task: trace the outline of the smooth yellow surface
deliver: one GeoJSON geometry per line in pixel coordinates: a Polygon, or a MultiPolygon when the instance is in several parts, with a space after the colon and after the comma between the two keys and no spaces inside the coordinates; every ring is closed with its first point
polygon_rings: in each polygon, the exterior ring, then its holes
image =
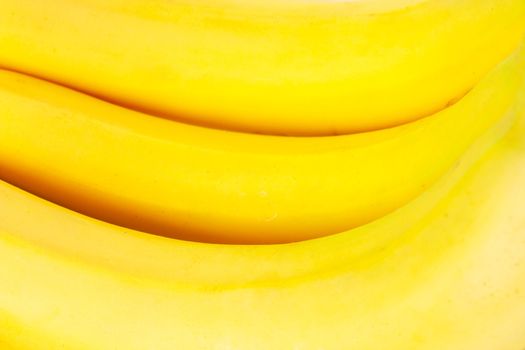
{"type": "Polygon", "coordinates": [[[216,127],[262,133],[297,135],[329,135],[382,128],[401,124],[431,114],[457,100],[470,89],[494,66],[516,47],[525,28],[525,2],[521,0],[460,0],[328,1],[296,0],[274,1],[210,0],[206,1],[138,0],[1,0],[0,5],[0,66],[60,82],[119,103],[181,121],[216,127]]]}
{"type": "Polygon", "coordinates": [[[4,183],[0,182],[0,279],[3,283],[0,297],[0,344],[8,344],[6,350],[207,349],[258,349],[461,350],[521,350],[525,341],[525,214],[525,97],[522,93],[516,110],[485,135],[465,154],[461,163],[415,201],[372,224],[325,238],[286,245],[235,246],[192,243],[150,235],[106,224],[61,208],[4,183]]]}
{"type": "Polygon", "coordinates": [[[156,118],[117,107],[49,83],[6,71],[0,71],[0,178],[70,208],[110,222],[159,234],[198,241],[233,243],[267,243],[296,241],[336,233],[369,222],[390,212],[414,198],[456,163],[464,151],[480,136],[510,112],[525,81],[525,50],[521,49],[455,105],[430,117],[400,127],[373,132],[335,137],[299,138],[243,134],[196,127],[156,118]]]}

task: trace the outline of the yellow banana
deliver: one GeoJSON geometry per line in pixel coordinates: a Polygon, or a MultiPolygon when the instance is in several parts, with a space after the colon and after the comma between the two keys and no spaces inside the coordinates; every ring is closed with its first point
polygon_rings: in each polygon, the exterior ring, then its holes
{"type": "MultiPolygon", "coordinates": [[[[499,126],[483,136],[464,157],[460,165],[413,202],[369,225],[328,237],[286,245],[245,246],[193,243],[140,233],[88,218],[54,205],[1,182],[0,187],[0,344],[5,343],[13,350],[200,349],[255,349],[464,350],[522,350],[525,340],[525,211],[525,128],[516,128],[494,147],[490,147],[507,130],[513,118],[510,114],[499,126]]],[[[523,107],[524,99],[521,95],[521,118],[525,119],[523,107]]]]}
{"type": "Polygon", "coordinates": [[[525,81],[525,49],[521,49],[455,105],[430,117],[395,128],[373,132],[335,137],[299,138],[242,134],[193,126],[151,117],[108,104],[52,84],[6,71],[0,71],[0,178],[70,208],[110,222],[154,233],[199,241],[241,243],[271,243],[295,241],[340,232],[383,216],[414,198],[457,162],[462,153],[480,136],[508,114],[513,107],[525,81]]]}
{"type": "Polygon", "coordinates": [[[253,0],[248,1],[228,0],[199,1],[143,0],[1,0],[0,5],[0,66],[59,82],[128,106],[178,120],[202,125],[261,133],[300,135],[329,135],[382,128],[401,124],[436,112],[468,91],[494,66],[516,47],[525,29],[525,2],[521,0],[402,0],[389,1],[253,0]]]}

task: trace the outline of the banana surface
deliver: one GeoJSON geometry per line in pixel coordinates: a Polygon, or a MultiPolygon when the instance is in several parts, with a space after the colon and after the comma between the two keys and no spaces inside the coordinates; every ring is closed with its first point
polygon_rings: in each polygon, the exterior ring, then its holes
{"type": "Polygon", "coordinates": [[[469,90],[493,67],[515,49],[525,29],[525,2],[521,0],[454,0],[330,1],[304,0],[270,1],[210,0],[206,1],[136,0],[1,0],[0,5],[0,66],[55,81],[133,108],[181,121],[207,126],[260,133],[296,135],[330,135],[383,128],[401,124],[432,114],[457,100],[469,90]]]}
{"type": "Polygon", "coordinates": [[[473,350],[521,350],[525,341],[525,211],[525,97],[521,95],[521,105],[481,138],[462,158],[461,163],[415,200],[397,211],[370,224],[332,236],[292,244],[252,246],[220,245],[187,242],[137,232],[91,219],[45,201],[0,181],[0,278],[3,282],[0,297],[0,344],[11,350],[98,349],[248,349],[473,350]],[[518,114],[520,122],[512,124],[518,114]]]}
{"type": "Polygon", "coordinates": [[[274,243],[295,241],[336,233],[369,222],[394,210],[415,197],[453,166],[468,147],[512,110],[525,82],[525,49],[520,49],[458,103],[430,117],[391,129],[345,136],[300,138],[243,134],[197,127],[156,118],[114,106],[55,85],[7,71],[0,72],[0,178],[67,207],[113,223],[163,235],[199,241],[231,243],[274,243]]]}

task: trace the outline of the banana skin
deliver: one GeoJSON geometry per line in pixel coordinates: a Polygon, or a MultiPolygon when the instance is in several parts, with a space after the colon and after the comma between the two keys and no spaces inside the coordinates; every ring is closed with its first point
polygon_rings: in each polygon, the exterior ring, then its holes
{"type": "Polygon", "coordinates": [[[471,144],[512,110],[525,82],[525,50],[521,48],[458,103],[430,117],[395,128],[373,132],[333,137],[298,138],[243,134],[197,127],[156,118],[114,106],[58,86],[7,71],[0,72],[0,178],[45,198],[88,215],[124,226],[162,235],[198,241],[232,243],[279,243],[297,241],[340,232],[367,223],[396,209],[414,198],[452,167],[471,144]]]}
{"type": "Polygon", "coordinates": [[[456,101],[479,82],[482,77],[516,48],[525,30],[525,2],[521,0],[462,0],[330,1],[270,1],[72,0],[3,0],[0,4],[0,66],[64,84],[119,104],[183,122],[218,128],[269,134],[292,135],[331,135],[373,130],[400,125],[432,114],[456,101]]]}
{"type": "MultiPolygon", "coordinates": [[[[94,49],[75,78],[62,50],[39,56],[43,63],[36,75],[65,83],[129,107],[157,112],[173,119],[223,128],[303,135],[365,130],[411,121],[399,127],[347,136],[306,138],[251,135],[192,126],[117,107],[65,88],[7,70],[0,70],[0,334],[1,350],[219,349],[384,350],[522,350],[525,339],[525,46],[518,50],[457,103],[426,118],[414,121],[418,106],[402,100],[387,118],[365,119],[382,111],[369,100],[366,112],[344,123],[338,114],[326,121],[312,110],[303,126],[290,118],[268,129],[272,109],[298,111],[295,99],[255,111],[254,124],[234,119],[243,107],[227,105],[216,114],[203,114],[205,119],[175,117],[165,95],[143,93],[155,76],[129,86],[129,91],[112,90],[111,78],[140,67],[113,67],[118,73],[106,74],[113,61],[102,60],[111,42],[117,56],[122,44],[116,31],[109,36],[71,46],[70,55],[83,55],[82,44],[94,49]],[[255,245],[207,244],[182,239],[229,243],[295,243],[255,245]],[[101,74],[85,77],[91,64],[99,64],[101,74]],[[132,92],[142,97],[131,104],[132,92]]],[[[230,20],[238,30],[239,13],[290,14],[293,7],[301,21],[318,8],[317,20],[337,9],[350,9],[374,31],[378,20],[391,21],[390,31],[401,28],[397,20],[417,17],[435,24],[436,43],[445,25],[458,31],[457,44],[468,35],[458,30],[460,19],[480,25],[467,29],[487,33],[486,38],[466,43],[463,59],[493,41],[493,50],[456,75],[450,73],[449,88],[440,76],[435,90],[413,90],[415,98],[428,98],[425,111],[470,78],[473,85],[512,41],[511,36],[496,38],[514,32],[524,2],[395,0],[387,4],[377,0],[322,5],[315,0],[261,1],[218,0],[213,3],[150,1],[55,0],[45,4],[9,1],[0,2],[0,59],[23,54],[49,52],[50,44],[73,38],[73,32],[53,36],[54,9],[64,17],[63,29],[97,20],[122,26],[148,23],[143,32],[165,32],[176,17],[197,35],[214,33],[230,20]],[[438,16],[468,5],[475,11],[437,20],[438,16]],[[36,46],[39,30],[51,40],[36,46]],[[481,23],[502,23],[491,33],[481,23]],[[204,24],[193,19],[206,17],[206,26],[199,32],[193,29],[204,24]],[[508,24],[500,22],[506,5],[508,24]],[[33,40],[16,42],[27,34],[33,40]]],[[[416,72],[423,75],[434,62],[423,62],[416,72]]],[[[439,44],[430,43],[419,52],[423,57],[439,44]]],[[[17,61],[25,64],[23,71],[33,65],[28,56],[17,61]]],[[[240,39],[253,39],[253,33],[247,30],[240,39]]],[[[97,28],[82,28],[88,37],[97,28]]],[[[409,79],[397,87],[410,88],[409,79]]],[[[190,100],[185,107],[195,111],[190,100]]]]}
{"type": "Polygon", "coordinates": [[[462,162],[414,201],[371,224],[328,237],[284,245],[245,246],[195,243],[146,234],[101,222],[62,208],[5,183],[0,182],[0,278],[3,282],[0,297],[0,343],[13,350],[94,349],[264,349],[457,350],[520,350],[525,342],[525,211],[525,130],[522,126],[525,113],[523,106],[516,106],[516,111],[477,141],[473,148],[463,155],[462,162]]]}

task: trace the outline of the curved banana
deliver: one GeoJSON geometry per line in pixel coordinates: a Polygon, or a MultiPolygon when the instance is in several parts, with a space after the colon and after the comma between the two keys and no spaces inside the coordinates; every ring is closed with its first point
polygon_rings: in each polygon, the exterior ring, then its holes
{"type": "MultiPolygon", "coordinates": [[[[283,245],[245,246],[204,244],[180,241],[133,231],[88,218],[54,205],[1,182],[0,201],[0,343],[19,350],[200,349],[256,349],[463,350],[521,350],[525,342],[525,211],[525,128],[515,129],[494,147],[494,143],[508,130],[513,118],[510,114],[499,126],[479,140],[458,166],[417,199],[399,210],[372,223],[347,232],[315,240],[283,245]]],[[[525,119],[525,98],[521,96],[521,118],[525,119]]]]}
{"type": "Polygon", "coordinates": [[[180,121],[209,126],[260,133],[296,135],[330,135],[383,128],[402,124],[436,112],[458,99],[470,89],[494,66],[516,48],[525,28],[525,2],[521,0],[441,0],[349,1],[298,0],[276,1],[248,0],[179,1],[163,0],[53,0],[42,2],[31,0],[1,0],[0,5],[0,66],[61,83],[127,106],[180,121]]]}
{"type": "Polygon", "coordinates": [[[301,138],[241,134],[197,127],[156,118],[114,106],[52,84],[6,71],[0,71],[0,177],[29,191],[73,209],[113,223],[167,236],[184,233],[183,239],[213,242],[246,243],[274,243],[296,241],[336,233],[369,222],[394,210],[415,197],[455,164],[462,153],[480,136],[510,112],[525,81],[525,49],[521,49],[454,106],[432,116],[400,127],[373,132],[335,137],[301,138]]]}

